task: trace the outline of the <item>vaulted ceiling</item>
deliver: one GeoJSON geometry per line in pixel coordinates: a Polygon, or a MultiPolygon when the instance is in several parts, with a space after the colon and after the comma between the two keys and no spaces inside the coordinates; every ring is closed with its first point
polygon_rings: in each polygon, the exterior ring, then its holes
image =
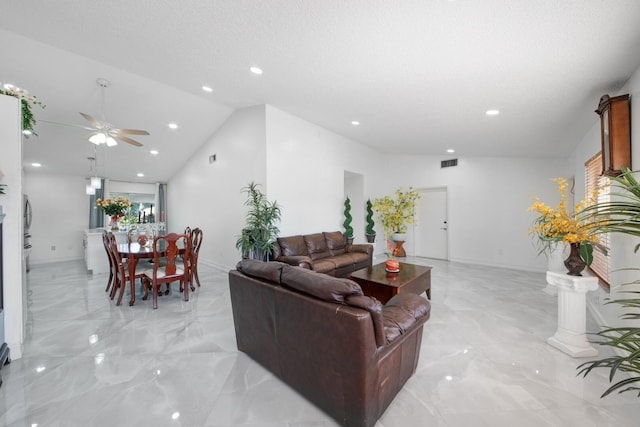
{"type": "MultiPolygon", "coordinates": [[[[382,151],[421,154],[443,154],[452,147],[458,156],[501,156],[566,157],[598,118],[593,112],[601,94],[615,94],[640,64],[640,2],[633,0],[602,1],[598,0],[397,0],[201,0],[174,2],[164,0],[118,1],[75,0],[55,1],[22,0],[3,3],[0,24],[0,80],[26,88],[47,104],[44,110],[34,109],[37,119],[84,125],[80,112],[101,116],[100,90],[94,81],[100,76],[111,81],[105,104],[105,119],[119,127],[145,129],[152,134],[135,138],[144,143],[142,149],[124,144],[98,148],[99,173],[114,179],[166,181],[235,109],[266,103],[382,151]],[[498,116],[484,115],[489,108],[501,110],[498,116]],[[248,68],[258,66],[264,73],[256,76],[248,68]],[[203,92],[202,85],[209,85],[214,92],[203,92]],[[168,129],[169,122],[178,123],[178,129],[168,129]],[[149,154],[151,148],[160,151],[156,157],[149,154]],[[145,178],[135,178],[136,172],[145,172],[145,178]]],[[[37,126],[38,135],[25,141],[25,163],[40,161],[43,172],[87,174],[95,147],[82,129],[40,122],[37,126]]]]}

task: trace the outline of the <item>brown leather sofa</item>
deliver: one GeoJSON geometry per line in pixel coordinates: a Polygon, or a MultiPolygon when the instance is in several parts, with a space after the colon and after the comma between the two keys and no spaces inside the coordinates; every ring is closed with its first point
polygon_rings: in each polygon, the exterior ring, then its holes
{"type": "Polygon", "coordinates": [[[373,253],[373,246],[369,244],[348,245],[342,232],[327,232],[278,238],[274,245],[274,253],[272,259],[278,261],[312,270],[332,276],[341,277],[346,277],[352,272],[372,265],[373,253]]]}
{"type": "Polygon", "coordinates": [[[278,262],[263,262],[255,260],[243,260],[229,274],[229,283],[236,337],[238,348],[274,374],[344,426],[369,427],[374,425],[416,369],[422,338],[423,325],[430,317],[430,303],[425,298],[412,294],[398,294],[384,306],[375,298],[364,296],[359,285],[348,279],[334,277],[278,262]]]}

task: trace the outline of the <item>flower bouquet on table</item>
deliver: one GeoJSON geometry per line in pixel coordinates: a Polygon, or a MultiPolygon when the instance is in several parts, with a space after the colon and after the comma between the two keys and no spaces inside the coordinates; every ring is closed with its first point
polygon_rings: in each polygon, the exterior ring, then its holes
{"type": "Polygon", "coordinates": [[[567,210],[567,181],[563,178],[556,178],[552,181],[557,182],[560,201],[555,209],[543,203],[536,197],[533,204],[527,209],[540,214],[535,220],[530,232],[536,239],[540,249],[538,254],[549,253],[559,244],[570,244],[571,252],[565,263],[570,275],[579,275],[582,270],[593,262],[593,249],[594,245],[606,255],[606,249],[600,244],[597,236],[599,225],[592,216],[587,215],[585,211],[586,207],[595,203],[597,197],[597,193],[579,202],[571,213],[567,210]]]}
{"type": "Polygon", "coordinates": [[[130,200],[124,197],[120,196],[114,199],[108,198],[103,200],[99,198],[96,201],[96,205],[102,209],[107,216],[108,214],[111,218],[110,225],[112,230],[117,231],[119,218],[124,216],[125,212],[130,208],[131,205],[130,200]]]}

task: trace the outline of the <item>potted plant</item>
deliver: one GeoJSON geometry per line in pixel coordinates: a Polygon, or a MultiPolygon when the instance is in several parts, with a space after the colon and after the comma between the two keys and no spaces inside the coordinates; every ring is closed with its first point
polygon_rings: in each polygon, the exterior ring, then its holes
{"type": "MultiPolygon", "coordinates": [[[[640,331],[640,327],[634,326],[621,327],[605,328],[594,335],[601,340],[595,342],[600,345],[610,347],[616,350],[616,355],[599,360],[589,361],[578,366],[579,374],[587,375],[595,368],[605,368],[610,370],[609,379],[612,383],[616,373],[620,372],[629,374],[613,384],[600,397],[606,396],[615,391],[619,393],[631,391],[640,395],[640,331]]],[[[640,237],[640,185],[629,169],[622,168],[622,174],[618,177],[612,177],[611,201],[595,204],[585,209],[584,213],[597,224],[598,233],[620,233],[640,237]]],[[[627,298],[610,300],[605,304],[618,304],[630,311],[622,315],[622,319],[640,321],[640,292],[636,289],[621,292],[637,296],[633,298],[627,298]]],[[[640,281],[637,280],[624,285],[639,285],[640,281]]],[[[640,245],[635,245],[636,253],[640,245]]]]}
{"type": "Polygon", "coordinates": [[[259,188],[259,184],[252,182],[241,190],[247,193],[247,199],[244,205],[249,207],[246,217],[246,224],[236,242],[236,248],[240,250],[243,258],[249,258],[268,261],[273,248],[273,243],[277,237],[279,230],[276,224],[281,218],[281,211],[280,207],[276,201],[270,202],[259,188]]]}
{"type": "Polygon", "coordinates": [[[536,237],[540,248],[539,253],[551,254],[558,244],[568,244],[571,248],[571,253],[564,263],[569,272],[566,274],[580,276],[583,269],[591,264],[593,260],[593,246],[597,246],[601,250],[606,253],[606,249],[599,244],[597,227],[597,223],[593,216],[589,215],[585,212],[585,206],[593,204],[596,196],[581,201],[575,206],[574,211],[570,213],[567,208],[567,181],[563,178],[556,178],[552,181],[557,182],[560,200],[555,209],[543,203],[536,197],[533,204],[527,209],[539,213],[529,233],[536,237]]]}
{"type": "Polygon", "coordinates": [[[372,203],[369,198],[366,203],[366,225],[367,223],[366,230],[366,238],[368,243],[374,243],[375,241],[376,233],[374,228],[375,222],[374,224],[373,216],[372,203]]]}
{"type": "Polygon", "coordinates": [[[125,213],[131,206],[130,200],[122,196],[118,196],[118,197],[114,199],[108,198],[104,200],[100,198],[96,199],[96,205],[103,210],[105,214],[110,216],[110,226],[112,231],[119,231],[119,222],[122,217],[124,217],[125,213]]]}
{"type": "Polygon", "coordinates": [[[344,213],[345,219],[343,223],[343,227],[345,228],[345,234],[346,239],[348,245],[352,244],[354,239],[353,234],[353,228],[351,227],[352,217],[350,212],[351,208],[350,201],[349,197],[347,197],[344,202],[344,213]]]}
{"type": "Polygon", "coordinates": [[[404,241],[406,238],[407,226],[413,222],[415,217],[416,202],[420,196],[418,192],[414,189],[410,188],[409,190],[405,191],[397,189],[394,197],[388,195],[374,200],[372,205],[377,214],[386,236],[396,241],[404,241]]]}

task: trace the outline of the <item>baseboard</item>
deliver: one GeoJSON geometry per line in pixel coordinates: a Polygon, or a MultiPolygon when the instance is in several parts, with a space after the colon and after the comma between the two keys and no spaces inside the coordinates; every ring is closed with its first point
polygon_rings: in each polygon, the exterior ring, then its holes
{"type": "Polygon", "coordinates": [[[506,264],[494,263],[490,263],[485,261],[470,259],[451,258],[450,261],[455,262],[474,265],[512,270],[531,272],[538,273],[546,273],[547,269],[529,266],[514,265],[506,264]]]}
{"type": "Polygon", "coordinates": [[[209,267],[225,272],[236,269],[235,268],[235,264],[234,266],[228,266],[211,261],[208,260],[200,259],[199,262],[209,267]]]}

